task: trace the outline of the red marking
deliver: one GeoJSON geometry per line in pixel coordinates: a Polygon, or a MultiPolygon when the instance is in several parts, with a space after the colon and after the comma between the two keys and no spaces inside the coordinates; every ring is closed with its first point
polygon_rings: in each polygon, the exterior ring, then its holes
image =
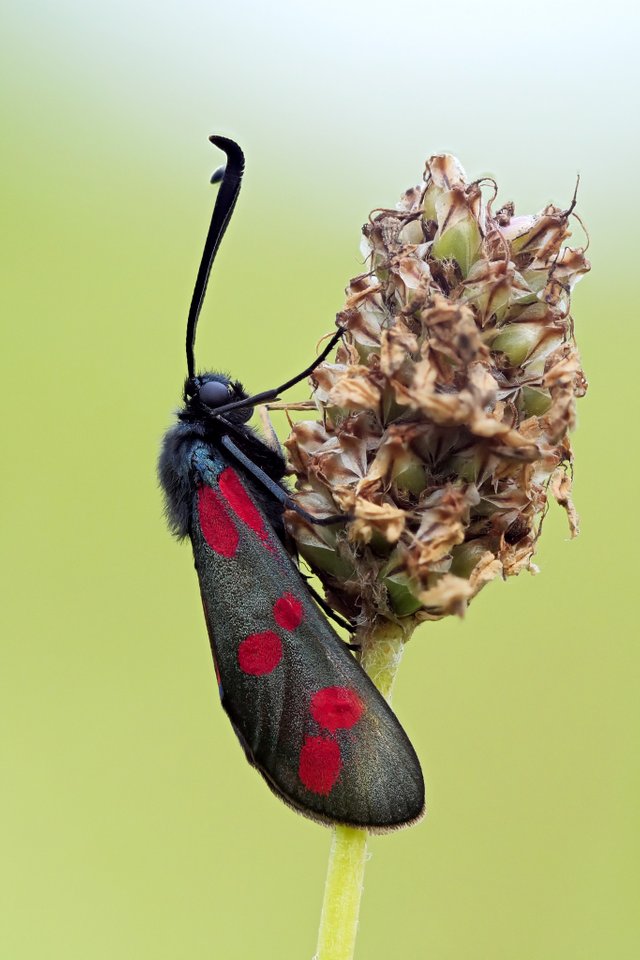
{"type": "Polygon", "coordinates": [[[273,551],[273,547],[269,540],[269,535],[262,516],[242,484],[236,472],[232,468],[228,467],[223,470],[218,479],[220,490],[234,512],[249,528],[253,530],[268,548],[273,551]]]}
{"type": "Polygon", "coordinates": [[[238,532],[227,512],[224,504],[211,487],[205,485],[198,488],[198,507],[201,530],[206,542],[213,551],[224,557],[229,558],[234,557],[237,550],[239,538],[238,532]]]}
{"type": "Polygon", "coordinates": [[[310,711],[313,717],[319,724],[330,732],[334,732],[338,729],[348,729],[354,726],[360,719],[364,711],[364,705],[355,691],[346,687],[335,686],[323,688],[316,692],[311,701],[310,711]]]}
{"type": "Polygon", "coordinates": [[[279,626],[286,630],[291,631],[297,628],[303,620],[304,614],[302,604],[292,593],[284,593],[275,603],[273,609],[273,616],[279,626]]]}
{"type": "Polygon", "coordinates": [[[342,765],[339,746],[334,740],[320,736],[306,736],[300,753],[298,773],[301,780],[305,787],[314,793],[327,796],[329,794],[339,776],[342,765]]]}
{"type": "Polygon", "coordinates": [[[256,676],[260,676],[271,673],[278,665],[282,658],[282,643],[279,637],[271,631],[249,635],[239,645],[237,655],[239,667],[244,673],[256,676]]]}

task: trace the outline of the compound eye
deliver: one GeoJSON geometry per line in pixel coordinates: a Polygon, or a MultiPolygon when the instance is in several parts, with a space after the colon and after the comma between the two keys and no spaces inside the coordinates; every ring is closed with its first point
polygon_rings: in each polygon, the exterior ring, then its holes
{"type": "Polygon", "coordinates": [[[227,385],[221,382],[212,380],[207,382],[200,387],[198,394],[199,400],[208,406],[213,407],[221,406],[230,401],[230,395],[227,385]]]}

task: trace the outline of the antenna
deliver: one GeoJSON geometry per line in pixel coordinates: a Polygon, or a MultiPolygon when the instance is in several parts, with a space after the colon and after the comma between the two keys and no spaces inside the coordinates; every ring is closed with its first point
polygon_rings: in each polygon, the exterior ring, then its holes
{"type": "Polygon", "coordinates": [[[227,162],[223,172],[217,171],[212,178],[212,182],[222,181],[217,195],[212,217],[195,283],[187,321],[186,344],[187,365],[189,379],[195,375],[194,347],[197,323],[206,291],[211,269],[220,244],[232,214],[240,191],[245,161],[243,152],[237,143],[230,139],[216,135],[209,137],[209,141],[226,153],[227,162]]]}

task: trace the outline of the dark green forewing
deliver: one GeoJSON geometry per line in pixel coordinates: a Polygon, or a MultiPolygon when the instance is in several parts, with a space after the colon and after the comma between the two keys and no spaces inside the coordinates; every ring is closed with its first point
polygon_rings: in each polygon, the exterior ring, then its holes
{"type": "Polygon", "coordinates": [[[197,484],[194,489],[191,523],[191,537],[209,633],[220,685],[222,702],[252,762],[279,796],[304,815],[325,822],[335,822],[383,830],[420,818],[424,808],[424,785],[419,762],[410,742],[392,711],[311,599],[302,578],[243,481],[242,473],[217,451],[201,448],[197,457],[197,484]]]}

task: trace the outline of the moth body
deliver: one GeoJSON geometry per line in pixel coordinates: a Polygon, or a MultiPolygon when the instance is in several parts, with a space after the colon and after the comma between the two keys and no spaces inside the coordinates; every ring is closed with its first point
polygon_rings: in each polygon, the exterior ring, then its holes
{"type": "MultiPolygon", "coordinates": [[[[264,442],[248,424],[256,403],[271,399],[306,377],[330,351],[342,334],[339,330],[308,369],[278,387],[250,397],[240,383],[221,373],[195,374],[194,346],[195,330],[211,266],[238,195],[245,160],[237,144],[223,138],[212,138],[228,157],[192,299],[187,326],[187,378],[184,389],[184,405],[164,439],[158,466],[170,530],[180,539],[190,537],[221,699],[250,763],[258,769],[274,793],[303,815],[326,824],[339,823],[383,832],[418,819],[424,811],[424,783],[416,753],[394,713],[319,608],[285,545],[284,506],[299,510],[282,483],[286,465],[282,455],[264,442]]],[[[305,513],[308,523],[345,522],[345,517],[315,518],[305,513]]]]}

